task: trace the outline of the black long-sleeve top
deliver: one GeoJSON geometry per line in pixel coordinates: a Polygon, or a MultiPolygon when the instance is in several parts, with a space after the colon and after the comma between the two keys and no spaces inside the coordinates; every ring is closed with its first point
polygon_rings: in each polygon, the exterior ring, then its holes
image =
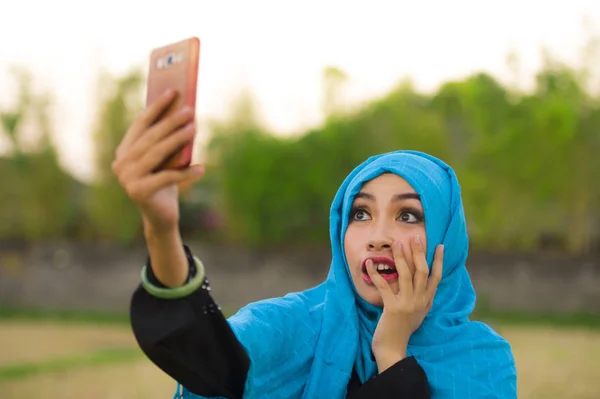
{"type": "MultiPolygon", "coordinates": [[[[234,334],[226,319],[210,295],[210,285],[206,277],[202,287],[188,296],[177,299],[162,299],[152,296],[140,285],[135,291],[131,301],[130,314],[133,331],[139,345],[148,358],[166,373],[190,391],[198,395],[208,397],[224,397],[230,399],[242,399],[245,384],[250,362],[248,355],[234,334]]],[[[427,376],[414,357],[407,357],[362,385],[354,370],[348,386],[346,399],[405,399],[430,399],[430,393],[427,376]]],[[[150,259],[148,259],[147,275],[150,282],[159,287],[164,287],[153,274],[150,259]]],[[[190,277],[195,273],[195,263],[189,248],[184,246],[190,266],[190,277]]]]}

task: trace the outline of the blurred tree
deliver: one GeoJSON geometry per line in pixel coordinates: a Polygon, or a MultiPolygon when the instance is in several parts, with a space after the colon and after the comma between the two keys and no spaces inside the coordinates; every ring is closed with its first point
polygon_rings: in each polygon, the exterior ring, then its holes
{"type": "Polygon", "coordinates": [[[262,237],[260,222],[255,221],[260,217],[253,217],[250,213],[259,211],[258,206],[261,199],[260,185],[265,184],[269,181],[267,174],[272,165],[272,157],[279,152],[265,153],[268,149],[262,143],[262,139],[275,143],[279,141],[263,131],[262,122],[253,98],[249,90],[243,90],[232,102],[229,115],[224,121],[211,121],[210,128],[212,134],[207,147],[207,162],[208,168],[206,177],[199,185],[211,185],[216,187],[213,205],[215,210],[223,217],[226,228],[226,238],[233,240],[242,240],[251,245],[257,242],[256,237],[262,237]]]}
{"type": "Polygon", "coordinates": [[[345,97],[345,87],[348,81],[348,75],[340,69],[332,66],[324,68],[322,76],[323,98],[323,113],[326,118],[331,116],[336,113],[343,112],[343,109],[345,97]]]}
{"type": "MultiPolygon", "coordinates": [[[[477,73],[460,80],[445,82],[433,95],[418,93],[409,80],[401,83],[384,96],[352,111],[343,108],[343,89],[348,76],[336,67],[323,70],[323,124],[293,138],[273,134],[265,126],[247,89],[231,105],[231,113],[225,120],[211,123],[212,136],[206,150],[207,176],[182,197],[182,228],[188,233],[201,233],[255,247],[291,245],[327,245],[330,204],[339,185],[352,168],[373,154],[400,149],[413,149],[428,152],[449,162],[459,174],[473,247],[496,250],[535,250],[549,245],[576,253],[587,253],[600,243],[600,135],[600,94],[598,60],[600,55],[599,42],[594,36],[585,47],[580,68],[564,65],[545,51],[544,64],[536,76],[533,90],[524,91],[517,54],[508,54],[507,63],[512,74],[510,84],[503,84],[487,73],[477,73]]],[[[92,187],[85,196],[85,219],[79,213],[78,199],[83,187],[62,171],[51,139],[50,96],[35,94],[28,71],[16,68],[12,73],[18,89],[12,108],[0,110],[0,125],[10,151],[0,162],[4,190],[0,191],[0,237],[35,239],[76,232],[84,228],[86,237],[130,243],[140,235],[140,216],[110,171],[116,146],[142,106],[142,74],[138,69],[119,77],[103,75],[99,83],[99,108],[94,131],[96,174],[92,187]]]]}
{"type": "Polygon", "coordinates": [[[0,237],[21,239],[29,241],[52,238],[59,238],[72,231],[77,206],[72,193],[82,186],[62,169],[57,152],[52,140],[52,121],[50,117],[52,98],[48,93],[38,94],[33,91],[33,79],[29,71],[22,67],[13,67],[10,72],[16,84],[16,100],[11,110],[0,110],[0,118],[2,130],[10,142],[9,156],[1,160],[0,166],[4,189],[0,193],[0,237]]]}
{"type": "Polygon", "coordinates": [[[85,202],[89,229],[86,233],[87,236],[107,240],[114,240],[127,244],[131,243],[140,236],[141,220],[137,209],[128,197],[111,170],[111,164],[114,158],[115,152],[126,131],[136,116],[143,109],[143,74],[139,69],[135,69],[120,77],[115,77],[105,73],[101,75],[99,79],[98,110],[93,135],[95,146],[95,176],[85,202]]]}
{"type": "MultiPolygon", "coordinates": [[[[598,219],[600,215],[598,187],[598,131],[600,112],[599,100],[587,90],[582,78],[591,76],[559,64],[547,56],[547,62],[538,75],[534,92],[524,93],[519,88],[503,85],[487,73],[477,73],[460,81],[446,82],[432,97],[417,93],[409,82],[404,82],[385,96],[352,113],[335,113],[334,100],[329,103],[326,123],[296,139],[276,137],[256,123],[231,124],[225,129],[215,130],[208,155],[220,175],[217,184],[220,194],[218,203],[225,220],[224,229],[240,242],[251,245],[326,244],[329,206],[336,189],[350,170],[370,155],[398,149],[417,149],[438,156],[452,164],[459,175],[473,243],[475,247],[499,250],[527,250],[537,248],[544,236],[554,236],[574,253],[589,251],[598,233],[598,219]]],[[[344,82],[345,74],[333,68],[324,72],[329,99],[335,99],[335,86],[344,82]]],[[[520,81],[518,58],[513,54],[508,59],[515,84],[520,81]]],[[[232,120],[244,120],[236,115],[232,120]]]]}

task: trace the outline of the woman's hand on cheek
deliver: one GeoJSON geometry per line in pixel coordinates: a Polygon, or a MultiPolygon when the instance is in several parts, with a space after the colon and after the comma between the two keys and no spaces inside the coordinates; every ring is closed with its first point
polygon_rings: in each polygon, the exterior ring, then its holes
{"type": "Polygon", "coordinates": [[[419,328],[427,313],[431,308],[437,287],[442,275],[443,259],[443,246],[439,245],[436,249],[431,275],[428,279],[429,271],[426,260],[425,250],[417,236],[410,244],[415,273],[413,278],[403,252],[402,243],[394,241],[393,248],[394,261],[398,274],[399,292],[395,294],[389,284],[376,270],[372,261],[367,261],[367,272],[383,299],[383,312],[373,336],[372,348],[380,373],[406,357],[407,346],[411,335],[419,328]]]}

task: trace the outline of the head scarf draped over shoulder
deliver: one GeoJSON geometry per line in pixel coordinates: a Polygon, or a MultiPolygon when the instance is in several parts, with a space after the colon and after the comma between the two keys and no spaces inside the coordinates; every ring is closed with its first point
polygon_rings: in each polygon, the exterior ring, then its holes
{"type": "Polygon", "coordinates": [[[405,179],[420,196],[426,218],[427,260],[430,266],[438,243],[445,246],[443,275],[431,309],[421,326],[411,337],[407,355],[415,357],[426,372],[434,399],[496,398],[516,399],[516,369],[510,345],[489,326],[468,319],[475,306],[475,293],[465,265],[468,252],[468,237],[459,183],[453,169],[432,155],[414,151],[396,151],[371,157],[353,170],[341,185],[332,203],[330,215],[330,235],[332,250],[332,262],[326,281],[314,288],[301,292],[249,304],[228,320],[235,334],[246,350],[251,360],[243,398],[262,399],[313,398],[345,398],[347,386],[354,367],[363,383],[377,374],[377,368],[371,354],[371,340],[383,308],[366,303],[358,296],[350,276],[343,245],[353,200],[364,184],[384,173],[394,173],[405,179]]]}

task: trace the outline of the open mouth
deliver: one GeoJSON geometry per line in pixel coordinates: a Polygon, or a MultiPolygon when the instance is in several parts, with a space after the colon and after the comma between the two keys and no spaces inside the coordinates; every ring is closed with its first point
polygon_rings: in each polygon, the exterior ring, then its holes
{"type": "Polygon", "coordinates": [[[373,263],[377,271],[385,280],[390,281],[394,281],[398,279],[398,274],[396,269],[395,264],[392,258],[384,256],[373,256],[365,259],[362,264],[362,268],[363,280],[369,285],[373,284],[370,277],[367,272],[366,267],[366,262],[370,259],[373,263]]]}

